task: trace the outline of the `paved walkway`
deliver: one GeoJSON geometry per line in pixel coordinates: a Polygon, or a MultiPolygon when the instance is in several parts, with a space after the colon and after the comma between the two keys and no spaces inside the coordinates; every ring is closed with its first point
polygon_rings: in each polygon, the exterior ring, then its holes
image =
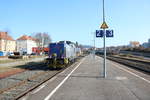
{"type": "Polygon", "coordinates": [[[26,97],[24,97],[20,99],[27,100],[150,100],[150,76],[146,74],[137,71],[126,67],[126,66],[115,63],[111,61],[107,61],[107,78],[104,79],[102,75],[103,61],[103,59],[99,57],[96,57],[95,60],[90,56],[86,56],[78,65],[70,67],[66,70],[44,84],[42,85],[38,88],[25,96],[26,97]]]}

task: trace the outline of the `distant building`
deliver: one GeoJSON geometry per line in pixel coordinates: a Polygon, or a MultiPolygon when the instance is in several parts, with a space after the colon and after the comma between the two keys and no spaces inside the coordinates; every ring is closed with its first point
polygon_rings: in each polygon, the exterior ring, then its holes
{"type": "Polygon", "coordinates": [[[17,39],[17,51],[21,53],[22,54],[31,54],[32,53],[32,49],[33,47],[37,47],[36,39],[35,39],[30,36],[25,35],[21,36],[21,37],[17,39]]]}
{"type": "Polygon", "coordinates": [[[148,42],[144,42],[142,45],[142,47],[146,48],[150,48],[150,39],[148,39],[148,42]]]}
{"type": "Polygon", "coordinates": [[[150,39],[148,39],[148,46],[150,49],[150,39]]]}
{"type": "Polygon", "coordinates": [[[132,47],[139,47],[140,45],[141,44],[137,41],[130,41],[130,42],[129,46],[132,47]]]}
{"type": "Polygon", "coordinates": [[[144,42],[142,45],[142,47],[147,48],[149,47],[147,42],[144,42]]]}
{"type": "Polygon", "coordinates": [[[3,51],[8,52],[12,52],[16,51],[16,41],[10,36],[9,36],[7,32],[0,32],[0,51],[5,52],[3,51]]]}
{"type": "Polygon", "coordinates": [[[150,39],[148,39],[148,43],[150,44],[150,39]]]}

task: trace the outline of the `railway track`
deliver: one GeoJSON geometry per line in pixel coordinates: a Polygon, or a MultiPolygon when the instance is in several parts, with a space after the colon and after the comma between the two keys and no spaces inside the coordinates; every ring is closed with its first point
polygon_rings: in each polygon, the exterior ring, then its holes
{"type": "Polygon", "coordinates": [[[107,56],[107,59],[120,63],[128,66],[142,71],[146,72],[150,74],[150,61],[148,60],[142,60],[129,58],[123,57],[116,56],[118,57],[114,56],[107,56]]]}
{"type": "MultiPolygon", "coordinates": [[[[24,74],[28,74],[29,73],[28,71],[30,71],[30,73],[32,73],[33,75],[31,75],[31,76],[29,75],[31,77],[21,78],[17,78],[16,76],[16,79],[14,75],[14,77],[12,76],[11,78],[9,77],[8,79],[14,79],[13,81],[16,81],[12,84],[7,85],[3,87],[2,86],[0,83],[0,100],[17,100],[29,92],[36,88],[50,79],[56,75],[64,70],[69,66],[71,65],[71,64],[67,66],[62,69],[58,70],[50,70],[46,69],[41,71],[37,70],[34,73],[34,74],[33,73],[32,71],[33,71],[34,67],[31,70],[25,71],[26,73],[24,74]]],[[[43,64],[40,65],[40,66],[37,67],[45,67],[45,65],[43,64]]],[[[24,72],[19,74],[17,75],[23,75],[24,73],[24,72]]],[[[72,65],[74,66],[78,63],[77,62],[72,65]]],[[[80,57],[78,60],[81,59],[80,57]]],[[[8,80],[6,79],[5,79],[6,81],[8,80]]]]}

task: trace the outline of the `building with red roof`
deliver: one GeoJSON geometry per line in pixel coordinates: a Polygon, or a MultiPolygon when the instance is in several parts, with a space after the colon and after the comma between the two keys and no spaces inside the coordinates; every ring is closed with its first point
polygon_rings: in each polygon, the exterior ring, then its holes
{"type": "Polygon", "coordinates": [[[0,51],[12,52],[16,51],[16,41],[10,36],[9,35],[7,32],[1,32],[0,30],[0,51]]]}
{"type": "Polygon", "coordinates": [[[32,53],[32,49],[33,47],[37,47],[37,43],[35,38],[34,38],[30,36],[24,35],[20,37],[17,39],[17,51],[24,54],[31,54],[32,53]]]}

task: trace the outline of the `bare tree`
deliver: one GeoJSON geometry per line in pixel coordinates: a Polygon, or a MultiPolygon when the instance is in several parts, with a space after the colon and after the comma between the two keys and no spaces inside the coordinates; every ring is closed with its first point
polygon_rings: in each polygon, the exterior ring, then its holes
{"type": "Polygon", "coordinates": [[[37,38],[37,43],[38,47],[47,47],[50,42],[51,42],[51,38],[49,34],[45,32],[41,33],[43,32],[37,32],[39,33],[35,33],[33,36],[36,40],[37,38]]]}
{"type": "Polygon", "coordinates": [[[75,42],[76,47],[79,47],[79,45],[77,41],[76,40],[76,44],[75,42]]]}

